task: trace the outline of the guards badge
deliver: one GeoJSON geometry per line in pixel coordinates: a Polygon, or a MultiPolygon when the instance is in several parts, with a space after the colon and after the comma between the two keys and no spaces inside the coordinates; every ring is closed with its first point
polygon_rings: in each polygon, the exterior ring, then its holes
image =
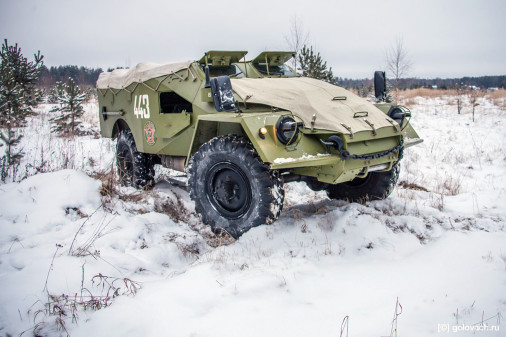
{"type": "Polygon", "coordinates": [[[144,136],[147,144],[150,145],[154,145],[156,141],[156,132],[154,124],[150,121],[149,121],[145,123],[144,128],[144,136]]]}

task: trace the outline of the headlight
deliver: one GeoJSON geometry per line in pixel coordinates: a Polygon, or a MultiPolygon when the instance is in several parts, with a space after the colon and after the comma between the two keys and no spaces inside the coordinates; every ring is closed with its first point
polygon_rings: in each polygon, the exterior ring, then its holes
{"type": "Polygon", "coordinates": [[[301,123],[297,123],[292,117],[288,116],[283,116],[278,120],[276,127],[276,133],[277,137],[281,143],[288,145],[294,143],[297,139],[299,132],[298,127],[303,125],[301,123]]]}
{"type": "Polygon", "coordinates": [[[397,122],[401,127],[402,128],[404,120],[411,117],[411,112],[406,107],[400,106],[394,106],[396,107],[392,107],[388,113],[388,116],[397,122]]]}

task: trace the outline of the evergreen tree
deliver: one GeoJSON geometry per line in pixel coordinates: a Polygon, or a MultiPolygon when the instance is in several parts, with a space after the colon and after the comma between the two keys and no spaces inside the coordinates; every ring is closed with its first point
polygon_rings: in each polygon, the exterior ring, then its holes
{"type": "Polygon", "coordinates": [[[315,52],[312,47],[308,48],[305,44],[300,52],[299,57],[299,64],[302,71],[302,75],[308,77],[322,80],[332,84],[336,84],[335,79],[332,73],[332,68],[327,69],[327,63],[322,58],[319,52],[315,52]]]}
{"type": "Polygon", "coordinates": [[[43,56],[40,55],[40,51],[34,57],[34,61],[29,62],[22,54],[20,49],[17,44],[9,47],[7,39],[5,39],[0,52],[0,138],[4,142],[0,146],[6,146],[5,154],[2,159],[3,163],[2,180],[5,180],[5,168],[18,164],[23,155],[22,151],[16,151],[15,148],[20,142],[22,135],[16,135],[16,129],[25,125],[27,117],[33,113],[32,109],[40,100],[40,93],[34,89],[37,81],[42,63],[43,56]]]}
{"type": "Polygon", "coordinates": [[[46,99],[48,103],[55,104],[59,103],[59,97],[62,97],[64,93],[64,89],[63,84],[62,82],[57,82],[54,86],[49,89],[48,94],[46,99]]]}
{"type": "Polygon", "coordinates": [[[69,77],[67,83],[58,82],[55,90],[59,104],[53,108],[50,112],[60,112],[59,116],[52,118],[51,121],[54,122],[53,131],[57,132],[61,135],[74,135],[82,132],[79,128],[80,123],[79,118],[83,115],[84,110],[82,105],[86,98],[86,94],[76,84],[74,80],[69,77]]]}

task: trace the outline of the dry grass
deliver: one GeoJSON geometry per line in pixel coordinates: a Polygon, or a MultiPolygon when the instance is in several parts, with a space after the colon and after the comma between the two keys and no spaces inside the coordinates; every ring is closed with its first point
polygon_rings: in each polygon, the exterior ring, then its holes
{"type": "Polygon", "coordinates": [[[205,241],[208,246],[215,248],[223,246],[227,246],[237,241],[227,232],[223,230],[217,230],[215,234],[211,231],[200,231],[199,233],[201,234],[205,241]]]}
{"type": "Polygon", "coordinates": [[[75,242],[83,227],[87,224],[90,219],[92,219],[99,209],[103,207],[101,204],[90,216],[87,216],[86,220],[82,223],[78,230],[75,234],[74,238],[70,246],[68,254],[72,256],[84,257],[85,256],[92,256],[95,258],[100,256],[100,252],[98,250],[92,251],[95,241],[105,235],[105,231],[114,218],[115,217],[109,217],[106,215],[101,216],[100,220],[97,222],[95,222],[95,218],[90,225],[94,226],[93,232],[85,241],[81,243],[73,249],[75,242]]]}
{"type": "Polygon", "coordinates": [[[501,89],[493,91],[488,91],[487,94],[488,97],[494,100],[497,99],[502,99],[506,98],[506,89],[501,89]]]}
{"type": "Polygon", "coordinates": [[[494,104],[498,106],[504,110],[506,110],[506,89],[499,89],[499,90],[487,92],[486,96],[491,100],[492,100],[494,104]]]}
{"type": "Polygon", "coordinates": [[[182,234],[174,233],[171,232],[164,236],[166,240],[175,244],[182,253],[184,257],[189,257],[198,258],[201,252],[199,243],[196,235],[190,240],[187,239],[186,235],[182,234]]]}
{"type": "Polygon", "coordinates": [[[34,314],[34,322],[36,322],[34,327],[21,333],[22,335],[31,329],[34,336],[38,336],[47,335],[48,330],[51,330],[51,326],[55,326],[60,335],[70,336],[67,329],[68,320],[75,324],[79,323],[78,322],[80,312],[89,310],[96,311],[110,306],[115,298],[119,296],[134,296],[141,287],[141,284],[128,278],[119,278],[107,276],[101,274],[95,275],[92,279],[92,283],[102,293],[98,295],[94,294],[88,289],[84,287],[84,264],[80,291],[71,295],[65,294],[57,295],[47,292],[47,302],[43,303],[44,308],[36,311],[34,314]],[[54,324],[47,320],[54,317],[54,324]]]}
{"type": "Polygon", "coordinates": [[[100,194],[104,197],[112,197],[116,192],[116,185],[117,187],[115,172],[114,168],[112,166],[106,170],[102,170],[90,173],[89,176],[93,178],[101,181],[102,183],[100,190],[100,194]]]}
{"type": "Polygon", "coordinates": [[[89,173],[89,176],[102,182],[100,193],[102,197],[102,202],[104,206],[111,203],[114,198],[127,202],[138,203],[145,199],[149,191],[146,189],[131,191],[126,191],[120,187],[116,173],[113,164],[111,167],[105,170],[96,171],[89,173]]]}
{"type": "Polygon", "coordinates": [[[426,88],[419,88],[417,89],[411,89],[403,91],[399,91],[399,99],[406,100],[412,99],[416,97],[436,98],[446,96],[456,96],[457,94],[455,90],[430,89],[426,88]]]}
{"type": "Polygon", "coordinates": [[[411,183],[407,181],[403,180],[398,183],[398,187],[399,186],[406,189],[416,190],[420,191],[429,192],[428,189],[415,183],[411,183]]]}
{"type": "Polygon", "coordinates": [[[188,222],[189,218],[190,218],[191,212],[187,210],[181,199],[179,195],[174,193],[176,201],[168,197],[161,199],[159,195],[155,200],[154,207],[154,211],[160,213],[168,215],[173,221],[177,223],[181,222],[188,222]]]}
{"type": "Polygon", "coordinates": [[[460,176],[456,178],[446,174],[443,179],[438,179],[435,186],[434,191],[436,193],[447,196],[454,196],[460,193],[462,186],[462,177],[460,176]]]}
{"type": "MultiPolygon", "coordinates": [[[[444,97],[453,97],[458,96],[457,90],[430,89],[426,88],[420,88],[416,89],[411,89],[399,91],[399,99],[406,101],[410,100],[417,97],[433,98],[444,97]]],[[[500,90],[480,91],[476,91],[482,94],[493,100],[502,99],[506,98],[506,89],[498,89],[500,90]]],[[[463,94],[467,94],[473,91],[468,91],[463,94]]]]}
{"type": "Polygon", "coordinates": [[[429,196],[429,200],[430,206],[434,208],[439,210],[440,212],[443,211],[444,207],[444,194],[431,193],[429,196]]]}
{"type": "Polygon", "coordinates": [[[296,221],[302,216],[323,215],[329,213],[331,210],[331,208],[328,208],[343,202],[331,200],[318,200],[320,201],[305,203],[307,204],[301,204],[290,206],[285,205],[283,213],[287,214],[289,216],[293,216],[296,221]]]}
{"type": "Polygon", "coordinates": [[[411,98],[407,99],[401,99],[403,105],[407,106],[408,107],[416,104],[416,100],[414,98],[411,98]]]}
{"type": "Polygon", "coordinates": [[[504,89],[494,90],[496,91],[488,90],[474,90],[464,89],[459,92],[456,90],[431,89],[425,88],[420,88],[416,89],[412,89],[401,91],[399,91],[398,97],[398,101],[409,107],[417,104],[416,97],[429,98],[437,98],[446,100],[448,105],[456,105],[462,109],[462,105],[469,106],[473,109],[477,100],[485,97],[504,111],[506,108],[506,90],[504,89]]]}

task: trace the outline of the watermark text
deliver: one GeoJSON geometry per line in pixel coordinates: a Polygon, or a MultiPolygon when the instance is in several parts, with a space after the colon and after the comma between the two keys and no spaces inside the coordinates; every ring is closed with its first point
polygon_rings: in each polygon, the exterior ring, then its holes
{"type": "Polygon", "coordinates": [[[448,333],[453,332],[451,333],[460,332],[473,332],[494,331],[500,331],[499,325],[477,324],[473,325],[459,324],[455,324],[455,325],[447,323],[438,324],[438,333],[448,333]]]}

